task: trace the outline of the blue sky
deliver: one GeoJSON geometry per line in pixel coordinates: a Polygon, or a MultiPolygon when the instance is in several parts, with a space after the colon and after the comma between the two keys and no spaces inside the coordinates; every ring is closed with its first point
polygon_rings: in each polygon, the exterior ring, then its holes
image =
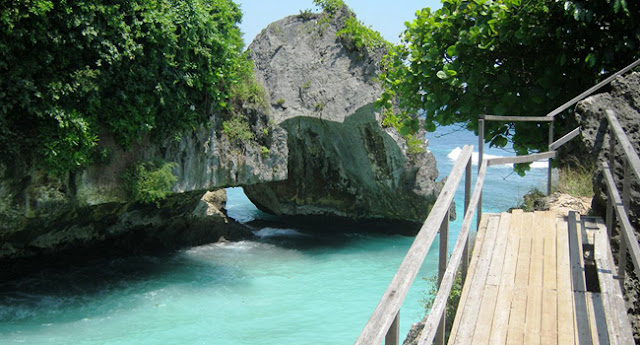
{"type": "MultiPolygon", "coordinates": [[[[405,28],[404,23],[415,19],[415,12],[421,8],[428,7],[434,10],[441,7],[440,0],[396,0],[392,1],[374,0],[345,0],[346,4],[356,13],[358,18],[367,25],[378,31],[389,41],[395,43],[399,42],[399,36],[405,28]]],[[[243,14],[243,21],[240,27],[244,34],[245,44],[248,46],[256,35],[269,24],[286,16],[299,14],[301,10],[311,9],[316,10],[312,0],[235,0],[241,7],[243,14]]]]}

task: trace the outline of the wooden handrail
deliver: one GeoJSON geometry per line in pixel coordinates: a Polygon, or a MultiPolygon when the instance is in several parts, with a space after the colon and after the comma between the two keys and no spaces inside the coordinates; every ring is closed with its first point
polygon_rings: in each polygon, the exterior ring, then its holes
{"type": "Polygon", "coordinates": [[[605,113],[611,129],[622,148],[626,158],[630,165],[630,167],[636,178],[640,179],[640,159],[638,155],[635,151],[624,131],[619,123],[615,114],[612,109],[607,109],[605,113]]]}
{"type": "Polygon", "coordinates": [[[431,344],[436,334],[436,331],[440,321],[443,318],[447,301],[454,283],[456,274],[463,258],[463,254],[466,249],[471,225],[473,216],[475,215],[475,209],[478,204],[485,178],[488,165],[485,159],[481,165],[473,192],[460,229],[457,240],[442,280],[421,334],[418,345],[422,345],[431,344]]]}
{"type": "Polygon", "coordinates": [[[549,151],[553,151],[560,147],[577,136],[581,133],[581,131],[580,127],[578,127],[561,138],[549,145],[549,151]]]}
{"type": "MultiPolygon", "coordinates": [[[[640,246],[636,237],[633,231],[633,228],[629,221],[626,209],[617,189],[613,175],[607,162],[603,162],[602,164],[605,181],[609,194],[610,202],[620,222],[621,228],[621,246],[623,241],[625,242],[627,248],[629,248],[636,275],[640,278],[640,246]]],[[[618,277],[620,278],[624,277],[624,265],[620,265],[618,277]]],[[[626,259],[626,253],[621,252],[621,253],[626,259]]]]}
{"type": "Polygon", "coordinates": [[[465,173],[466,166],[470,162],[473,146],[465,145],[427,218],[419,231],[393,279],[355,343],[357,345],[369,345],[380,344],[397,316],[404,299],[420,268],[451,205],[456,190],[462,177],[465,173]]]}
{"type": "Polygon", "coordinates": [[[555,119],[544,116],[512,116],[490,115],[481,115],[480,117],[485,120],[490,121],[514,122],[551,122],[555,119]]]}
{"type": "Polygon", "coordinates": [[[548,113],[546,116],[550,117],[554,117],[567,109],[571,106],[582,100],[594,92],[598,90],[612,81],[617,77],[640,65],[640,58],[626,67],[610,76],[567,102],[559,107],[548,113]]]}
{"type": "Polygon", "coordinates": [[[491,166],[505,164],[528,163],[533,162],[539,160],[546,159],[555,158],[556,154],[556,151],[549,151],[547,152],[527,155],[508,157],[503,157],[487,159],[488,166],[491,166]]]}

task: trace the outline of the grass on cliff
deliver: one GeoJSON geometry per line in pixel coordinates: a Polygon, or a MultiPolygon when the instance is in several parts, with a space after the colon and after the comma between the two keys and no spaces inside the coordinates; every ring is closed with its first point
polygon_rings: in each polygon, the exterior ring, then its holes
{"type": "MultiPolygon", "coordinates": [[[[570,163],[558,169],[558,181],[552,187],[552,192],[558,192],[575,197],[593,197],[593,182],[594,168],[593,164],[584,164],[580,162],[574,156],[566,160],[570,163]]],[[[536,188],[532,188],[528,193],[523,196],[522,200],[518,202],[516,208],[521,209],[527,212],[535,210],[534,204],[536,200],[543,198],[547,195],[543,192],[536,188]]]]}
{"type": "Polygon", "coordinates": [[[578,162],[576,158],[572,158],[569,165],[559,168],[559,177],[558,182],[552,189],[556,191],[576,197],[593,197],[593,184],[592,180],[594,172],[594,168],[593,165],[586,165],[578,162]]]}

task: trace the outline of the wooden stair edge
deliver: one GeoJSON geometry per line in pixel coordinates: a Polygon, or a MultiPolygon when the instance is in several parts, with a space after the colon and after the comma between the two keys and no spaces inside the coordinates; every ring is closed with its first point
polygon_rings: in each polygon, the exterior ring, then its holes
{"type": "Polygon", "coordinates": [[[606,322],[607,331],[610,344],[634,344],[632,327],[627,314],[627,310],[622,291],[621,286],[616,274],[617,270],[613,258],[606,228],[604,222],[601,218],[593,217],[583,217],[595,223],[597,230],[594,230],[594,255],[602,299],[603,309],[606,322]]]}

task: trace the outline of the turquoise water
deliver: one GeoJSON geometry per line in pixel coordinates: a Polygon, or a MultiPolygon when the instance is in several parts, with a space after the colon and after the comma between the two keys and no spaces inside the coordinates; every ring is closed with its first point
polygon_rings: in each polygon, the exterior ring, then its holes
{"type": "MultiPolygon", "coordinates": [[[[349,344],[354,342],[396,271],[413,239],[405,236],[350,234],[323,236],[302,234],[294,229],[280,230],[265,228],[256,232],[257,240],[226,244],[213,244],[186,249],[164,257],[144,256],[86,262],[61,270],[50,270],[9,283],[0,284],[0,344],[323,344],[349,344]]],[[[484,196],[485,211],[504,211],[533,186],[542,187],[547,169],[534,168],[526,179],[518,178],[508,166],[490,169],[484,196]]],[[[475,136],[467,132],[452,132],[452,128],[442,128],[430,135],[430,148],[436,157],[441,176],[446,176],[451,168],[456,147],[477,142],[475,136]]],[[[428,288],[426,281],[418,279],[406,299],[401,314],[401,331],[404,335],[412,323],[420,320],[424,314],[420,301],[428,288]]],[[[228,189],[228,208],[230,215],[242,221],[264,216],[250,204],[239,188],[228,189]]],[[[437,266],[437,249],[426,258],[419,277],[433,275],[437,266]]],[[[453,244],[461,220],[459,216],[451,227],[453,244]]],[[[462,189],[455,197],[461,215],[462,189]]],[[[508,155],[503,150],[488,150],[495,155],[508,155]]]]}

